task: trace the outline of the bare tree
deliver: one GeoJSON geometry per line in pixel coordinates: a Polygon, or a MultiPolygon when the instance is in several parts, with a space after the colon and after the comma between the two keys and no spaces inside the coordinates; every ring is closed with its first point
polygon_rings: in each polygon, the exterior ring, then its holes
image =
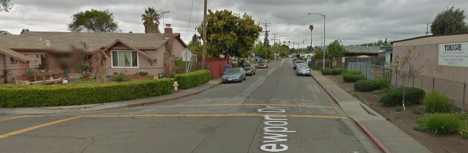
{"type": "Polygon", "coordinates": [[[402,104],[404,111],[405,109],[405,104],[406,86],[410,83],[410,79],[412,79],[422,73],[423,68],[425,67],[428,61],[428,60],[422,63],[419,62],[420,52],[417,57],[412,56],[412,54],[416,47],[412,47],[402,56],[397,55],[393,61],[387,63],[396,74],[396,79],[398,80],[399,79],[401,83],[399,88],[402,88],[403,94],[402,104]]]}
{"type": "Polygon", "coordinates": [[[100,50],[96,51],[95,50],[92,54],[92,62],[91,62],[95,71],[97,80],[99,84],[105,84],[107,83],[106,68],[106,61],[108,57],[106,53],[104,51],[100,50]]]}

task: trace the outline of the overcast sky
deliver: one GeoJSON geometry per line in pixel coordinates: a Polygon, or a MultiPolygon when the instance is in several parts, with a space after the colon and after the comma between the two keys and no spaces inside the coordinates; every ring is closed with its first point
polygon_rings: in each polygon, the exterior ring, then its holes
{"type": "MultiPolygon", "coordinates": [[[[326,40],[327,44],[335,39],[341,39],[345,45],[349,45],[374,42],[378,39],[398,40],[408,38],[425,35],[426,29],[426,23],[432,22],[436,15],[449,7],[454,6],[468,12],[468,0],[463,0],[208,0],[208,8],[213,10],[228,9],[238,13],[248,12],[258,22],[270,22],[268,30],[277,34],[277,38],[284,41],[298,42],[301,46],[305,40],[310,45],[310,31],[307,26],[311,24],[315,26],[313,33],[314,46],[319,45],[323,32],[323,18],[318,15],[307,15],[308,11],[326,14],[326,40]]],[[[18,35],[23,28],[27,28],[33,31],[68,31],[67,25],[71,20],[71,16],[76,12],[90,9],[109,10],[113,14],[123,32],[143,33],[144,29],[140,17],[146,7],[153,7],[159,11],[170,11],[165,17],[165,24],[171,23],[175,32],[181,33],[187,44],[195,32],[195,28],[203,21],[203,0],[12,0],[14,7],[10,12],[0,12],[0,30],[5,30],[18,35]]]]}

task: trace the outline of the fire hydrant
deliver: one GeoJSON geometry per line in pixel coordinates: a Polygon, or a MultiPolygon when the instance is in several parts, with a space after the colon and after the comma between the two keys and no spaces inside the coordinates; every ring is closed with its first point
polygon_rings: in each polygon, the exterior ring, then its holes
{"type": "Polygon", "coordinates": [[[179,86],[177,82],[178,81],[174,81],[173,88],[174,86],[174,91],[178,91],[178,86],[179,86]]]}

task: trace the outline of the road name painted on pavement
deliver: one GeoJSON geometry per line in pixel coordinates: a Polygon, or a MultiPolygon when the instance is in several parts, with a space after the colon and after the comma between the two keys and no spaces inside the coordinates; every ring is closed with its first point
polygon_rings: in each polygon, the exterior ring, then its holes
{"type": "MultiPolygon", "coordinates": [[[[267,152],[281,152],[286,151],[290,148],[285,144],[280,143],[283,142],[287,142],[287,137],[286,133],[293,133],[297,131],[291,131],[286,127],[284,127],[288,125],[287,119],[288,120],[286,115],[264,115],[264,121],[265,119],[264,125],[266,125],[267,126],[263,128],[264,134],[263,138],[266,139],[262,142],[267,144],[260,146],[260,150],[267,152]]],[[[265,106],[267,107],[256,110],[260,113],[286,113],[286,110],[282,107],[265,106]]]]}

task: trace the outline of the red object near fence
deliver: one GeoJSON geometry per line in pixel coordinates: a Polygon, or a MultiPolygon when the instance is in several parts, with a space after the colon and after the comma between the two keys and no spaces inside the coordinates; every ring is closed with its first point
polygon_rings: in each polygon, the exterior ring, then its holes
{"type": "MultiPolygon", "coordinates": [[[[207,61],[209,69],[212,78],[222,77],[225,71],[225,65],[227,61],[232,68],[232,59],[228,58],[206,58],[206,63],[207,61]]],[[[200,57],[197,58],[198,62],[201,62],[202,60],[202,58],[200,57]]]]}

